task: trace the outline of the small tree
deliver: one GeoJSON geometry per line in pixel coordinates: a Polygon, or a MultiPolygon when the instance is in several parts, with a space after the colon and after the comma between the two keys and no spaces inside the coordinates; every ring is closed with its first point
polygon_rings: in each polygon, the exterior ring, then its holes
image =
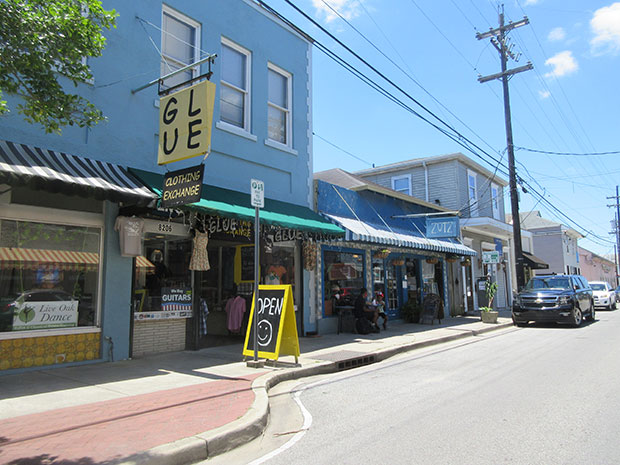
{"type": "Polygon", "coordinates": [[[74,125],[91,127],[104,119],[103,114],[85,98],[66,92],[59,80],[62,76],[75,86],[90,81],[93,77],[85,58],[100,56],[105,46],[105,39],[101,29],[114,27],[116,12],[104,10],[99,0],[0,0],[0,115],[9,112],[7,101],[2,99],[2,93],[22,97],[22,102],[17,104],[18,113],[23,114],[27,122],[41,124],[48,133],[52,132],[61,133],[61,126],[74,125]]]}
{"type": "Polygon", "coordinates": [[[489,277],[485,282],[485,294],[488,300],[488,306],[484,307],[480,307],[480,311],[493,311],[493,301],[495,296],[497,292],[498,286],[496,282],[492,282],[489,277]]]}

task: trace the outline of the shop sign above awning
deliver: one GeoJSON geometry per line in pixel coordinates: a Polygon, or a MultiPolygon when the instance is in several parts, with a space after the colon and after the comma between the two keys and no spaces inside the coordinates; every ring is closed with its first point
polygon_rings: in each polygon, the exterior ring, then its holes
{"type": "Polygon", "coordinates": [[[157,198],[125,168],[119,165],[37,147],[29,145],[0,140],[0,184],[21,185],[50,192],[91,197],[97,199],[145,206],[157,198]]]}
{"type": "Polygon", "coordinates": [[[418,249],[427,251],[431,251],[471,256],[477,255],[476,251],[460,243],[450,239],[439,240],[437,239],[430,239],[423,237],[392,230],[385,229],[385,226],[373,224],[355,219],[342,217],[329,214],[324,215],[346,230],[345,240],[352,241],[360,241],[418,249]]]}
{"type": "Polygon", "coordinates": [[[531,269],[548,269],[549,265],[538,257],[530,253],[524,251],[522,252],[525,263],[526,267],[527,266],[531,269]]]}
{"type": "MultiPolygon", "coordinates": [[[[265,206],[260,212],[260,219],[261,223],[288,229],[336,237],[343,237],[344,231],[340,227],[326,220],[309,208],[271,199],[265,198],[265,206]]],[[[201,200],[195,203],[184,205],[182,209],[203,213],[209,215],[216,215],[229,218],[234,218],[253,222],[255,218],[255,209],[251,205],[250,194],[204,184],[202,189],[201,200]]],[[[163,175],[136,169],[129,169],[134,174],[156,194],[160,197],[162,192],[163,175]]]]}
{"type": "Polygon", "coordinates": [[[92,252],[81,252],[57,250],[22,248],[0,247],[0,269],[8,269],[12,268],[23,269],[29,269],[50,268],[68,271],[97,271],[99,264],[99,254],[92,252]]]}

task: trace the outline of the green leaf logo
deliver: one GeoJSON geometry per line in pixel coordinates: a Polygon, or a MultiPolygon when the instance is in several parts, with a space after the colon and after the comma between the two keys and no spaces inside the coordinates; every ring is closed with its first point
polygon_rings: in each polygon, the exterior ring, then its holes
{"type": "Polygon", "coordinates": [[[36,313],[34,309],[34,308],[26,306],[25,306],[18,315],[19,320],[20,320],[25,323],[27,323],[31,321],[35,318],[36,313]]]}

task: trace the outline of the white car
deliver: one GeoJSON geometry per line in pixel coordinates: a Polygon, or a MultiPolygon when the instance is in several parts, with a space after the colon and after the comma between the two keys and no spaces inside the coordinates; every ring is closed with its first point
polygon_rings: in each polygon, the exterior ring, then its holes
{"type": "Polygon", "coordinates": [[[607,282],[599,281],[590,281],[589,284],[593,291],[594,301],[595,307],[603,307],[609,310],[616,309],[616,294],[614,289],[607,282]]]}

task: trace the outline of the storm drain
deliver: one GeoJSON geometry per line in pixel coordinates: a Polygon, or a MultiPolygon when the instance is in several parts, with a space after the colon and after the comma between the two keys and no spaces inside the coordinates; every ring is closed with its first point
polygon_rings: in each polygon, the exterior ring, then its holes
{"type": "Polygon", "coordinates": [[[335,363],[338,371],[346,370],[377,362],[377,356],[373,354],[367,354],[360,352],[345,350],[340,351],[323,354],[316,358],[323,360],[331,361],[335,363]]]}
{"type": "Polygon", "coordinates": [[[376,362],[376,355],[368,355],[365,356],[344,360],[337,362],[337,367],[338,371],[342,371],[355,368],[361,366],[370,364],[376,362]]]}

